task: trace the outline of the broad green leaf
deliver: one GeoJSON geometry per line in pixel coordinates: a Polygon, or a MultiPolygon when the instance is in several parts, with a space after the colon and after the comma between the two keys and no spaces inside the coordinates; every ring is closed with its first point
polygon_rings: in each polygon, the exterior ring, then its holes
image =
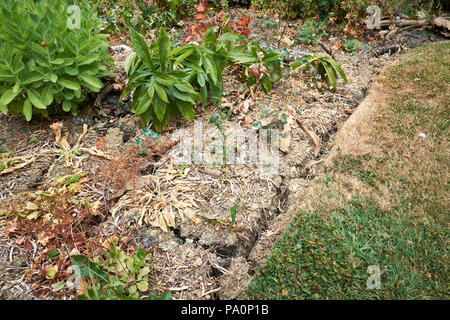
{"type": "Polygon", "coordinates": [[[150,83],[149,85],[149,89],[147,90],[147,94],[150,101],[153,101],[153,99],[155,91],[153,84],[154,83],[150,83]]]}
{"type": "Polygon", "coordinates": [[[8,105],[15,97],[19,95],[22,91],[21,89],[15,92],[14,93],[14,89],[10,89],[4,93],[3,94],[0,99],[0,105],[8,105]]]}
{"type": "Polygon", "coordinates": [[[205,106],[206,106],[208,97],[208,94],[206,86],[202,86],[201,88],[200,86],[200,93],[202,101],[202,105],[205,106]]]}
{"type": "Polygon", "coordinates": [[[261,84],[263,88],[265,93],[270,93],[270,92],[272,89],[272,83],[270,79],[267,75],[266,75],[261,78],[261,84]]]}
{"type": "Polygon", "coordinates": [[[21,88],[21,82],[19,81],[17,81],[13,87],[12,89],[14,93],[18,93],[21,88]]]}
{"type": "Polygon", "coordinates": [[[140,115],[142,124],[143,128],[144,127],[148,126],[152,118],[152,115],[149,107],[144,113],[140,115]]]}
{"type": "Polygon", "coordinates": [[[213,27],[207,28],[209,29],[205,32],[203,46],[204,46],[211,49],[215,47],[217,38],[217,34],[215,32],[216,26],[211,26],[213,27]]]}
{"type": "Polygon", "coordinates": [[[64,72],[72,76],[78,75],[79,72],[77,68],[75,67],[69,66],[64,68],[64,72]]]}
{"type": "Polygon", "coordinates": [[[227,41],[235,42],[237,43],[246,41],[242,35],[234,33],[235,32],[226,32],[219,37],[218,40],[219,43],[227,41]]]}
{"type": "Polygon", "coordinates": [[[96,88],[101,89],[103,85],[102,81],[100,80],[96,77],[94,77],[88,74],[83,74],[85,73],[79,75],[79,77],[85,82],[91,86],[96,88]]]}
{"type": "Polygon", "coordinates": [[[56,83],[58,79],[58,76],[55,74],[50,74],[48,77],[48,78],[52,83],[56,83]]]}
{"type": "Polygon", "coordinates": [[[165,116],[166,111],[167,107],[166,103],[157,95],[155,98],[154,103],[154,111],[156,116],[160,122],[162,122],[165,116]]]}
{"type": "Polygon", "coordinates": [[[48,251],[47,255],[49,258],[53,258],[57,257],[60,253],[58,249],[56,248],[53,249],[49,251],[48,251]]]}
{"type": "Polygon", "coordinates": [[[206,70],[208,74],[211,78],[213,82],[213,83],[217,85],[218,80],[217,71],[215,64],[212,59],[208,56],[203,56],[202,61],[203,59],[204,65],[205,63],[206,70]]]}
{"type": "Polygon", "coordinates": [[[136,71],[140,62],[138,57],[136,54],[136,52],[132,52],[127,58],[125,62],[124,68],[127,75],[131,77],[136,71]]]}
{"type": "Polygon", "coordinates": [[[271,62],[277,60],[280,56],[280,54],[276,52],[270,52],[266,55],[265,55],[263,59],[261,60],[265,63],[271,62]]]}
{"type": "Polygon", "coordinates": [[[76,91],[80,90],[81,88],[79,83],[66,79],[59,79],[58,83],[62,85],[63,87],[76,91]]]}
{"type": "Polygon", "coordinates": [[[151,300],[170,300],[172,299],[171,294],[172,293],[168,290],[166,290],[161,296],[151,295],[146,299],[151,300]]]}
{"type": "Polygon", "coordinates": [[[176,103],[179,110],[185,119],[189,120],[187,121],[192,121],[195,117],[195,111],[192,104],[188,102],[179,100],[177,100],[176,103]]]}
{"type": "Polygon", "coordinates": [[[42,97],[39,96],[35,91],[31,90],[27,90],[27,94],[29,99],[34,106],[39,109],[46,109],[46,107],[47,107],[43,101],[42,97]]]}
{"type": "MultiPolygon", "coordinates": [[[[150,270],[150,268],[149,267],[145,267],[143,268],[139,271],[138,278],[141,278],[149,274],[150,270]]],[[[153,133],[157,135],[154,131],[153,133]]]]}
{"type": "MultiPolygon", "coordinates": [[[[167,103],[169,103],[169,101],[166,93],[163,87],[157,83],[155,81],[154,86],[154,87],[158,97],[163,101],[167,103]]],[[[176,86],[178,86],[177,84],[176,86]]]]}
{"type": "Polygon", "coordinates": [[[194,89],[190,84],[186,83],[182,83],[180,84],[176,84],[175,87],[180,91],[188,93],[196,94],[195,90],[194,89]]]}
{"type": "Polygon", "coordinates": [[[155,72],[155,80],[160,84],[165,86],[169,86],[174,85],[180,83],[180,82],[181,81],[176,78],[167,74],[160,72],[155,72]]]}
{"type": "Polygon", "coordinates": [[[196,103],[194,99],[195,96],[199,96],[197,94],[182,92],[175,88],[171,88],[173,89],[169,92],[176,98],[183,101],[190,102],[191,104],[195,104],[196,103]]]}
{"type": "Polygon", "coordinates": [[[183,64],[184,66],[193,70],[199,73],[203,73],[205,71],[199,66],[197,60],[196,62],[188,61],[184,61],[183,64]]]}
{"type": "Polygon", "coordinates": [[[102,283],[109,283],[109,279],[107,273],[97,264],[91,261],[86,257],[81,255],[74,255],[70,258],[72,258],[72,262],[78,267],[81,274],[81,276],[88,277],[91,275],[96,279],[102,283]]]}
{"type": "Polygon", "coordinates": [[[197,81],[200,86],[201,87],[205,86],[205,79],[203,75],[204,74],[199,73],[198,75],[197,73],[197,81]]]}
{"type": "Polygon", "coordinates": [[[98,54],[89,54],[85,56],[79,56],[74,59],[78,62],[78,66],[81,66],[90,64],[94,62],[99,59],[99,58],[98,54]]]}
{"type": "Polygon", "coordinates": [[[258,61],[259,60],[254,57],[244,53],[231,53],[230,52],[229,57],[233,62],[242,64],[253,63],[257,63],[258,61]]]}
{"type": "Polygon", "coordinates": [[[191,48],[191,49],[186,50],[186,52],[177,57],[178,58],[174,61],[173,66],[174,71],[180,63],[185,59],[191,55],[195,52],[195,50],[191,48]]]}
{"type": "Polygon", "coordinates": [[[130,39],[132,43],[134,50],[135,48],[136,53],[142,61],[149,65],[153,65],[153,62],[147,45],[144,39],[137,31],[132,28],[131,27],[129,32],[130,36],[130,39]]]}
{"type": "Polygon", "coordinates": [[[51,285],[52,288],[52,292],[57,292],[61,290],[65,287],[66,283],[65,281],[62,281],[55,283],[51,285]]]}
{"type": "Polygon", "coordinates": [[[165,71],[167,64],[168,52],[169,54],[170,48],[170,40],[164,28],[162,27],[161,26],[158,38],[159,59],[160,61],[161,71],[165,71]]]}
{"type": "Polygon", "coordinates": [[[146,292],[148,289],[149,288],[148,281],[141,281],[136,284],[138,290],[142,292],[146,292]]]}
{"type": "Polygon", "coordinates": [[[26,85],[39,81],[43,80],[43,76],[40,74],[36,72],[31,73],[27,74],[27,78],[23,81],[23,84],[26,85]]]}
{"type": "Polygon", "coordinates": [[[136,115],[140,115],[146,111],[150,105],[152,101],[145,95],[144,95],[140,97],[140,101],[138,105],[135,113],[136,115]]]}
{"type": "Polygon", "coordinates": [[[72,108],[72,104],[71,101],[67,100],[64,100],[63,104],[62,105],[62,109],[66,112],[70,112],[72,108]]]}
{"type": "Polygon", "coordinates": [[[27,98],[24,103],[23,108],[23,113],[24,115],[26,120],[29,121],[32,119],[32,106],[31,101],[27,98]]]}
{"type": "Polygon", "coordinates": [[[54,96],[52,92],[51,93],[52,89],[50,86],[48,86],[43,90],[42,91],[41,95],[43,104],[47,106],[51,104],[53,102],[54,96]]]}
{"type": "Polygon", "coordinates": [[[60,58],[61,59],[52,60],[51,63],[57,65],[59,65],[64,64],[65,60],[60,58]]]}
{"type": "Polygon", "coordinates": [[[335,70],[336,71],[338,72],[343,79],[346,84],[348,82],[348,80],[345,73],[341,67],[334,59],[330,58],[323,58],[324,60],[329,62],[335,70]]]}

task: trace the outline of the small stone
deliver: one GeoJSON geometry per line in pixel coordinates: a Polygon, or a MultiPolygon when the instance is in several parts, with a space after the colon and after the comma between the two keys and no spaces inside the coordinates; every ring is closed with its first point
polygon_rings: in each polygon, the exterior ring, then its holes
{"type": "Polygon", "coordinates": [[[163,251],[168,251],[174,249],[179,246],[178,242],[174,240],[170,240],[161,244],[161,249],[165,250],[163,251]]]}
{"type": "Polygon", "coordinates": [[[119,145],[123,143],[123,139],[124,133],[118,128],[109,128],[105,137],[107,147],[116,147],[119,145]]]}
{"type": "Polygon", "coordinates": [[[282,183],[283,179],[281,176],[278,176],[274,178],[273,181],[275,185],[276,188],[279,188],[282,183]]]}
{"type": "Polygon", "coordinates": [[[194,263],[194,266],[199,267],[203,264],[203,262],[201,258],[197,258],[194,263]]]}

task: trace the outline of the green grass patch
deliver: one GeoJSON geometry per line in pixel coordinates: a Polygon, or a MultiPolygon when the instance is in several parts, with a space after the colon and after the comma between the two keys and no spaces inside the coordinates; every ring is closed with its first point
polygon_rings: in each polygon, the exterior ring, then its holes
{"type": "Polygon", "coordinates": [[[449,246],[450,215],[448,199],[450,183],[448,179],[449,155],[449,125],[450,41],[416,49],[407,54],[399,64],[387,70],[384,85],[389,95],[389,99],[372,125],[376,134],[373,143],[381,147],[382,153],[357,156],[344,154],[334,157],[332,166],[315,181],[314,190],[318,196],[312,203],[312,210],[299,212],[281,239],[277,241],[267,261],[263,263],[242,297],[248,299],[447,299],[450,293],[449,246]],[[381,273],[381,289],[368,289],[368,266],[379,266],[381,273]],[[358,181],[352,188],[348,187],[351,181],[358,181]],[[425,138],[420,137],[421,132],[425,134],[425,138]]]}

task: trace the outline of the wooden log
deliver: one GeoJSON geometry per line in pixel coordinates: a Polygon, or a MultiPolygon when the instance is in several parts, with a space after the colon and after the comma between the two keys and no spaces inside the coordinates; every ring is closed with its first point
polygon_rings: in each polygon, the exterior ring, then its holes
{"type": "Polygon", "coordinates": [[[376,50],[375,55],[375,56],[379,56],[388,53],[390,54],[398,52],[402,49],[401,48],[399,45],[392,45],[394,46],[383,47],[376,50]]]}
{"type": "Polygon", "coordinates": [[[386,27],[393,24],[397,26],[404,26],[415,25],[417,24],[422,26],[425,25],[425,24],[427,20],[423,19],[424,20],[409,20],[402,19],[398,20],[384,20],[380,21],[380,26],[382,27],[386,27]]]}

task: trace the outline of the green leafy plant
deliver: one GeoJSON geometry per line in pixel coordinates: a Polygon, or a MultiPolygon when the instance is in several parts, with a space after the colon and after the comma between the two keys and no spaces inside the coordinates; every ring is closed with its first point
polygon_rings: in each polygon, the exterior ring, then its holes
{"type": "Polygon", "coordinates": [[[4,113],[8,110],[14,114],[23,114],[26,120],[31,120],[34,113],[48,117],[49,111],[57,111],[61,107],[63,111],[76,115],[80,103],[84,101],[87,93],[92,92],[99,92],[102,87],[100,77],[108,75],[107,67],[112,61],[108,54],[108,44],[103,40],[108,36],[98,33],[101,22],[87,0],[79,3],[81,23],[79,29],[70,29],[67,22],[70,16],[67,10],[69,1],[63,0],[44,0],[40,1],[26,0],[22,1],[4,0],[0,5],[0,80],[0,111],[4,113]]]}
{"type": "Polygon", "coordinates": [[[356,51],[362,48],[363,46],[362,44],[355,39],[351,39],[353,40],[347,40],[343,42],[343,45],[346,51],[351,53],[356,51]]]}
{"type": "MultiPolygon", "coordinates": [[[[169,116],[176,116],[180,114],[189,121],[193,120],[195,115],[195,108],[200,101],[205,106],[209,100],[218,108],[219,115],[214,123],[218,124],[226,120],[220,107],[223,89],[222,73],[227,65],[237,65],[241,67],[242,79],[250,90],[254,90],[259,87],[268,94],[272,89],[273,83],[279,80],[282,76],[288,79],[290,72],[289,68],[282,68],[281,53],[263,49],[257,42],[247,42],[243,36],[232,31],[227,24],[229,19],[225,18],[220,26],[212,26],[206,32],[202,44],[191,43],[172,49],[169,37],[162,27],[157,40],[149,48],[143,37],[133,29],[130,29],[130,38],[136,52],[129,56],[125,64],[125,70],[129,77],[129,82],[123,93],[123,97],[133,93],[133,100],[131,107],[141,118],[143,126],[148,126],[151,121],[158,131],[162,130],[167,123],[169,116]]],[[[310,65],[317,68],[321,76],[326,76],[330,86],[335,90],[338,73],[346,80],[345,75],[337,63],[332,59],[309,56],[310,60],[306,59],[305,66],[310,65]]],[[[296,67],[300,66],[299,62],[296,67]]]]}
{"type": "MultiPolygon", "coordinates": [[[[107,250],[105,257],[96,257],[93,262],[83,255],[76,255],[72,256],[72,263],[77,266],[81,276],[88,280],[89,285],[84,294],[77,297],[81,300],[136,300],[140,298],[142,294],[148,291],[148,274],[150,270],[149,266],[146,260],[148,256],[147,252],[139,248],[133,256],[127,256],[124,251],[117,247],[116,243],[112,243],[111,248],[107,250]]],[[[154,300],[171,300],[170,291],[167,291],[160,297],[151,294],[147,299],[154,300]]]]}
{"type": "Polygon", "coordinates": [[[323,30],[326,23],[326,20],[320,21],[316,21],[312,19],[308,19],[301,27],[302,28],[297,28],[297,33],[296,38],[301,42],[310,45],[316,45],[318,40],[327,33],[323,30]]]}
{"type": "Polygon", "coordinates": [[[233,227],[234,226],[236,221],[235,218],[236,220],[237,208],[237,204],[233,205],[230,209],[230,214],[231,220],[230,227],[233,227]]]}
{"type": "Polygon", "coordinates": [[[113,34],[123,32],[127,32],[130,27],[144,34],[148,33],[162,26],[172,26],[176,24],[180,17],[185,15],[193,6],[192,1],[188,1],[181,7],[181,0],[160,0],[150,3],[145,0],[122,1],[114,0],[94,0],[99,4],[98,9],[99,16],[104,20],[103,28],[106,33],[113,34]]]}
{"type": "Polygon", "coordinates": [[[209,123],[215,125],[216,127],[219,131],[221,135],[222,149],[222,164],[226,166],[227,156],[227,147],[226,140],[227,136],[225,131],[223,127],[224,122],[231,116],[232,110],[227,111],[229,112],[224,112],[223,108],[217,107],[217,113],[214,113],[211,115],[209,123]]]}
{"type": "Polygon", "coordinates": [[[246,83],[248,88],[260,86],[265,93],[269,93],[272,89],[272,84],[281,78],[281,64],[279,60],[281,53],[276,52],[263,49],[258,43],[253,41],[248,43],[245,40],[243,36],[230,32],[222,34],[218,39],[218,49],[221,50],[225,49],[222,54],[230,63],[241,65],[242,73],[242,78],[246,83]]]}
{"type": "Polygon", "coordinates": [[[326,57],[320,57],[313,55],[305,55],[300,59],[295,61],[291,66],[291,70],[293,71],[297,69],[301,71],[306,71],[312,68],[312,69],[316,70],[322,81],[327,83],[328,87],[332,89],[335,92],[337,89],[337,80],[340,76],[347,84],[348,80],[345,73],[340,66],[334,59],[326,57]]]}
{"type": "Polygon", "coordinates": [[[211,51],[207,47],[214,37],[214,31],[211,30],[205,34],[205,43],[201,46],[190,44],[171,50],[170,45],[170,40],[165,30],[161,28],[157,42],[153,43],[149,49],[143,37],[133,29],[130,30],[130,37],[136,53],[127,58],[125,69],[130,78],[129,82],[122,95],[128,95],[134,90],[132,109],[136,111],[135,114],[140,116],[144,127],[152,121],[158,132],[164,128],[168,120],[169,115],[174,116],[181,114],[189,121],[194,120],[196,101],[201,101],[205,105],[209,97],[213,103],[220,103],[222,95],[222,73],[225,66],[220,58],[216,59],[215,53],[211,51]],[[199,89],[198,93],[195,88],[199,89]]]}

